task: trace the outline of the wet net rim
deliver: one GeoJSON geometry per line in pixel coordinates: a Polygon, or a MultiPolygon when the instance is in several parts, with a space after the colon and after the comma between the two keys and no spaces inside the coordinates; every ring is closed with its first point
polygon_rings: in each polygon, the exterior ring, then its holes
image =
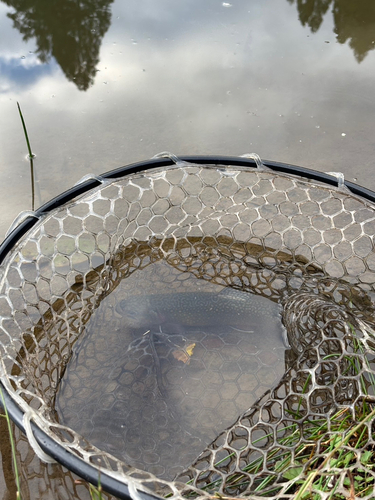
{"type": "MultiPolygon", "coordinates": [[[[114,169],[102,174],[99,177],[87,180],[62,193],[43,205],[32,214],[26,218],[7,236],[0,246],[0,266],[8,253],[29,230],[38,222],[39,218],[47,214],[78,197],[101,185],[100,177],[104,180],[114,180],[131,174],[150,169],[170,166],[175,164],[171,158],[153,158],[114,169]]],[[[31,421],[31,426],[35,437],[42,450],[61,464],[84,479],[93,484],[98,485],[98,470],[57,443],[35,424],[31,421]]],[[[328,185],[338,187],[338,180],[335,176],[305,168],[284,163],[262,160],[262,163],[272,171],[295,175],[307,179],[321,182],[328,185]]],[[[179,160],[197,164],[237,166],[252,168],[257,168],[256,162],[252,159],[233,156],[180,156],[179,160]]],[[[100,483],[104,490],[119,498],[128,500],[132,498],[128,485],[122,481],[103,472],[100,476],[100,483]]],[[[24,411],[12,398],[4,385],[0,381],[0,387],[9,416],[18,427],[24,432],[23,419],[24,411]]],[[[375,192],[349,181],[344,181],[344,185],[353,194],[368,200],[375,202],[375,192]]],[[[137,490],[137,495],[144,500],[154,500],[160,497],[137,490]]]]}
{"type": "MultiPolygon", "coordinates": [[[[73,187],[50,200],[35,211],[33,216],[30,215],[21,222],[5,239],[0,245],[0,266],[7,254],[24,234],[34,226],[41,216],[46,215],[55,209],[96,187],[101,186],[100,177],[104,180],[114,180],[130,174],[154,168],[174,165],[174,161],[169,158],[153,158],[148,160],[135,163],[106,172],[95,178],[83,182],[73,187]]],[[[263,165],[276,172],[280,172],[299,176],[311,180],[322,182],[331,186],[339,187],[339,183],[336,177],[323,172],[319,172],[306,168],[284,163],[266,160],[262,160],[263,165]]],[[[197,164],[237,166],[253,168],[257,167],[255,160],[247,158],[234,156],[179,156],[179,160],[197,164]]],[[[375,203],[375,192],[352,182],[345,180],[344,185],[352,193],[375,203]]]]}

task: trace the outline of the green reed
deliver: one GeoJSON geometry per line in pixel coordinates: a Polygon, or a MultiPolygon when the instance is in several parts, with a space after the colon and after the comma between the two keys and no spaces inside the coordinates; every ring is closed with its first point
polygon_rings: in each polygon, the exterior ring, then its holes
{"type": "Polygon", "coordinates": [[[35,156],[32,152],[27,130],[26,126],[21,109],[21,108],[18,102],[17,101],[17,105],[21,120],[23,128],[26,141],[28,149],[30,159],[34,158],[35,156]]]}
{"type": "Polygon", "coordinates": [[[31,186],[32,196],[32,209],[34,212],[35,202],[35,185],[34,166],[33,159],[34,159],[36,155],[32,153],[31,147],[25,122],[21,109],[20,105],[17,101],[17,105],[22,124],[25,138],[26,140],[28,151],[28,156],[30,163],[31,186]]]}
{"type": "Polygon", "coordinates": [[[11,448],[12,458],[14,470],[15,479],[17,490],[16,494],[17,500],[21,500],[20,486],[20,482],[18,469],[16,455],[16,451],[13,434],[11,426],[11,421],[7,409],[2,389],[0,386],[0,397],[2,405],[4,411],[4,415],[0,415],[2,417],[6,419],[8,429],[11,448]]]}
{"type": "Polygon", "coordinates": [[[100,478],[99,476],[98,482],[98,486],[96,487],[91,484],[89,484],[89,489],[90,495],[92,500],[103,500],[102,491],[102,487],[100,482],[100,478]]]}

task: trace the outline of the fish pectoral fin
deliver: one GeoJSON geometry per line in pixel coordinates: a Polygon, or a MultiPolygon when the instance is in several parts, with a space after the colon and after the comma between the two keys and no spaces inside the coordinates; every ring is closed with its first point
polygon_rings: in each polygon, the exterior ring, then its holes
{"type": "Polygon", "coordinates": [[[254,331],[252,330],[244,330],[233,327],[229,325],[229,329],[230,328],[233,330],[244,333],[254,333],[254,331]]]}

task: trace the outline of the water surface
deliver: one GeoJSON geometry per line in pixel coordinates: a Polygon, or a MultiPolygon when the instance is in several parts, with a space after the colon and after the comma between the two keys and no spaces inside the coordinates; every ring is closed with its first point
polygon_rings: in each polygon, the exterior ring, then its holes
{"type": "MultiPolygon", "coordinates": [[[[375,9],[373,1],[330,0],[300,1],[272,0],[261,2],[240,0],[231,2],[192,0],[178,4],[169,0],[121,1],[59,1],[49,5],[37,0],[0,1],[0,212],[0,235],[4,235],[13,218],[21,211],[31,209],[30,176],[26,145],[16,105],[20,101],[28,129],[35,160],[36,180],[35,205],[39,205],[71,186],[88,172],[97,174],[123,164],[148,158],[165,149],[178,154],[213,154],[236,155],[254,151],[266,159],[277,160],[325,171],[342,171],[348,179],[375,190],[373,170],[375,99],[373,82],[375,75],[375,9]]],[[[24,442],[20,444],[20,457],[36,474],[25,483],[24,498],[77,498],[79,487],[69,479],[57,480],[56,469],[39,465],[24,442]]],[[[1,500],[15,498],[14,479],[8,475],[0,482],[1,500]]],[[[1,451],[5,464],[9,463],[8,441],[1,437],[1,451]]]]}

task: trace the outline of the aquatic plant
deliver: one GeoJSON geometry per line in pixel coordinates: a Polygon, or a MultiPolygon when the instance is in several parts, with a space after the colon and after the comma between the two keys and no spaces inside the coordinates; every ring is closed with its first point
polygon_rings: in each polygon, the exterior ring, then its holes
{"type": "Polygon", "coordinates": [[[15,480],[17,489],[16,496],[17,500],[21,500],[20,483],[17,463],[16,456],[16,452],[13,434],[11,426],[11,421],[7,409],[2,389],[0,388],[0,393],[1,405],[5,414],[0,414],[0,416],[6,419],[8,430],[11,448],[13,466],[14,470],[15,480]]]}
{"type": "Polygon", "coordinates": [[[103,500],[101,483],[100,482],[100,477],[99,477],[98,481],[98,485],[99,486],[95,487],[91,484],[89,484],[89,489],[92,500],[103,500]]]}
{"type": "Polygon", "coordinates": [[[32,210],[34,210],[35,206],[35,183],[34,168],[33,159],[34,159],[36,155],[32,153],[31,147],[25,122],[23,116],[20,105],[17,101],[17,105],[22,124],[28,150],[28,158],[30,162],[31,185],[32,199],[32,210]]]}

